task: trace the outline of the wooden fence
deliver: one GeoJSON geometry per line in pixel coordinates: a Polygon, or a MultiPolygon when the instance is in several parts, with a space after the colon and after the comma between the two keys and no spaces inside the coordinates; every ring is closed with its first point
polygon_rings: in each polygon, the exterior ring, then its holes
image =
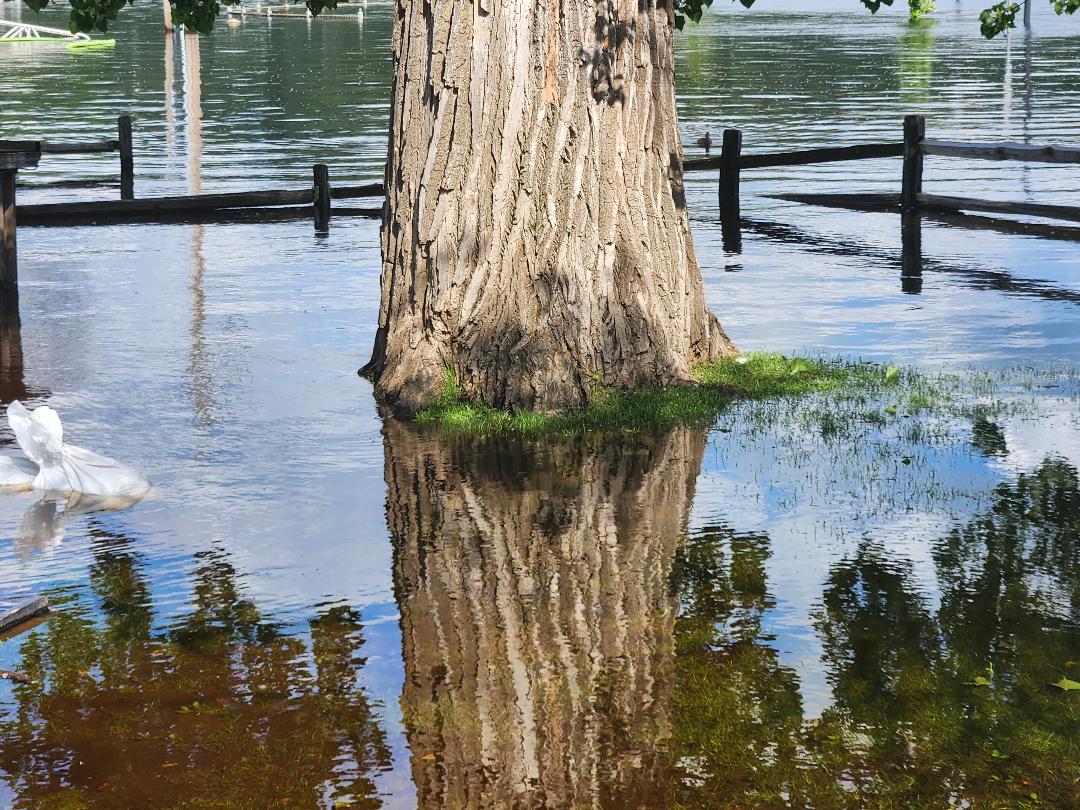
{"type": "MultiPolygon", "coordinates": [[[[46,141],[0,141],[0,322],[18,323],[18,305],[16,225],[35,226],[104,225],[148,222],[152,223],[226,221],[275,221],[312,217],[316,232],[329,231],[331,213],[338,216],[380,217],[382,208],[355,208],[331,207],[331,200],[384,196],[382,183],[332,187],[326,164],[314,164],[312,186],[296,190],[270,190],[186,196],[135,198],[131,121],[128,116],[119,116],[117,140],[73,143],[46,141]],[[34,169],[47,154],[92,154],[112,151],[120,152],[121,199],[16,206],[16,180],[19,169],[34,169]]],[[[65,186],[86,184],[58,183],[65,186]]]]}
{"type": "MultiPolygon", "coordinates": [[[[921,273],[921,217],[924,213],[965,217],[959,224],[986,228],[986,218],[960,214],[968,210],[1080,223],[1080,207],[1000,201],[927,194],[923,192],[923,166],[926,157],[952,157],[1080,165],[1080,146],[1052,146],[1009,143],[966,143],[925,139],[925,118],[911,115],[904,120],[903,140],[775,153],[743,154],[743,133],[733,128],[724,131],[720,156],[684,162],[683,172],[719,171],[718,198],[725,247],[741,250],[741,173],[746,170],[889,158],[903,158],[900,194],[777,194],[786,200],[860,210],[898,211],[904,215],[902,223],[905,273],[921,273]]],[[[25,225],[82,225],[148,222],[261,221],[312,217],[317,232],[328,231],[331,214],[380,217],[382,208],[331,208],[331,200],[384,196],[382,183],[332,188],[325,164],[315,164],[311,188],[135,199],[131,119],[124,114],[117,119],[118,139],[86,143],[65,143],[45,141],[0,141],[0,317],[18,312],[15,236],[16,219],[15,180],[18,169],[36,167],[43,155],[120,152],[121,199],[22,206],[18,208],[18,220],[25,225]]],[[[1015,224],[1018,231],[1080,240],[1080,229],[1026,222],[1015,224]]]]}
{"type": "MultiPolygon", "coordinates": [[[[120,115],[117,120],[117,138],[97,141],[79,142],[38,141],[42,155],[98,154],[115,152],[119,153],[120,170],[119,175],[121,198],[127,200],[134,199],[134,164],[132,126],[132,121],[129,115],[120,115]]],[[[101,181],[53,181],[37,187],[70,188],[81,188],[101,185],[101,181]]],[[[0,141],[0,150],[4,149],[4,141],[0,141]]]]}
{"type": "MultiPolygon", "coordinates": [[[[1001,201],[929,194],[923,192],[923,170],[925,158],[930,156],[1003,161],[1017,161],[1062,164],[1080,164],[1080,146],[1060,146],[1011,143],[971,143],[926,139],[925,117],[913,115],[904,118],[903,141],[763,154],[742,154],[743,138],[741,131],[730,129],[724,132],[720,157],[686,161],[684,172],[719,170],[718,196],[721,219],[726,231],[737,230],[741,214],[740,199],[741,171],[752,169],[898,157],[903,158],[900,195],[864,194],[815,194],[805,193],[776,195],[786,200],[862,210],[896,210],[902,213],[933,212],[956,214],[967,211],[1034,217],[1069,222],[1080,222],[1080,207],[1013,201],[1001,201]]],[[[1075,229],[1053,225],[1039,226],[1034,224],[1024,230],[1031,233],[1072,238],[1076,236],[1075,229]]],[[[982,227],[985,223],[973,220],[972,225],[982,227]]]]}

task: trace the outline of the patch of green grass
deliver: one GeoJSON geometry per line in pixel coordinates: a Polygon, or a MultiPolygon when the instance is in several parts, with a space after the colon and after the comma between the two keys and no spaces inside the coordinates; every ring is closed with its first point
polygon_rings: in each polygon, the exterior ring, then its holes
{"type": "Polygon", "coordinates": [[[416,418],[419,423],[437,425],[450,432],[479,434],[556,432],[575,433],[594,431],[633,431],[652,430],[677,424],[709,425],[733,401],[743,399],[765,399],[830,391],[845,387],[878,387],[893,384],[899,375],[896,369],[876,365],[827,360],[786,357],[770,353],[752,353],[695,368],[698,384],[624,390],[597,387],[590,405],[584,409],[560,413],[502,410],[465,401],[453,373],[448,371],[442,396],[436,404],[420,412],[416,418]]]}

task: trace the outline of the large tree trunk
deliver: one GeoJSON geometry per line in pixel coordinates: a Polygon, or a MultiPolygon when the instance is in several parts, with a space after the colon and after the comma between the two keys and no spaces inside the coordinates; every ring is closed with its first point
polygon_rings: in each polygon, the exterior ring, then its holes
{"type": "Polygon", "coordinates": [[[387,517],[394,548],[394,585],[400,614],[405,672],[402,707],[420,806],[449,808],[570,807],[660,807],[668,803],[660,793],[670,783],[665,745],[671,736],[670,701],[678,590],[672,571],[685,537],[689,507],[704,448],[705,431],[684,427],[668,434],[598,442],[587,437],[539,442],[517,439],[445,441],[388,418],[385,424],[387,517]]]}
{"type": "Polygon", "coordinates": [[[733,352],[732,345],[707,307],[700,271],[694,255],[684,198],[674,90],[673,14],[663,0],[546,0],[530,3],[489,0],[398,0],[394,39],[396,77],[392,101],[384,219],[381,315],[373,357],[362,372],[375,379],[378,398],[406,412],[426,406],[440,393],[449,368],[468,398],[503,407],[554,410],[585,405],[595,381],[618,387],[690,382],[692,365],[733,352]]]}

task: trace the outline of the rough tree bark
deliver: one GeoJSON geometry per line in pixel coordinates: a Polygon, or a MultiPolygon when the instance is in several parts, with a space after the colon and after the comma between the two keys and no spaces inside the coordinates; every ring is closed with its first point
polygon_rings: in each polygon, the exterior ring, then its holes
{"type": "Polygon", "coordinates": [[[674,88],[673,13],[665,0],[398,0],[394,37],[395,68],[382,242],[381,314],[373,356],[361,372],[375,380],[379,400],[409,412],[427,405],[441,392],[449,368],[466,397],[500,407],[553,410],[586,405],[595,382],[618,387],[691,382],[691,366],[735,351],[707,305],[685,210],[674,88]]]}
{"type": "Polygon", "coordinates": [[[664,747],[670,736],[674,627],[680,599],[672,571],[685,538],[689,508],[704,449],[705,431],[692,428],[620,441],[579,438],[533,443],[520,439],[444,441],[389,418],[384,425],[388,523],[394,548],[394,585],[401,623],[405,677],[401,702],[420,807],[660,807],[668,803],[661,794],[670,766],[664,747]]]}

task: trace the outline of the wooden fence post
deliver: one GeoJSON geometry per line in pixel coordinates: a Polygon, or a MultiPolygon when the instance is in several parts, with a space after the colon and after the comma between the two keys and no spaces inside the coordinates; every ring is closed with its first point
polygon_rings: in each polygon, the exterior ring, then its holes
{"type": "Polygon", "coordinates": [[[121,199],[129,200],[134,198],[134,177],[132,131],[131,118],[127,115],[119,115],[118,120],[118,137],[120,156],[121,199]]]}
{"type": "Polygon", "coordinates": [[[15,192],[17,169],[0,169],[0,319],[7,321],[18,321],[19,311],[17,274],[16,219],[15,192]]]}
{"type": "Polygon", "coordinates": [[[907,212],[916,210],[918,206],[918,195],[922,190],[923,168],[923,157],[920,145],[925,136],[925,117],[918,115],[909,115],[904,118],[904,142],[901,205],[902,211],[907,212]]]}
{"type": "Polygon", "coordinates": [[[313,198],[315,231],[319,233],[329,232],[331,211],[330,189],[328,173],[328,168],[326,164],[315,164],[313,168],[313,198]]]}
{"type": "Polygon", "coordinates": [[[737,225],[740,217],[740,160],[742,144],[742,132],[736,129],[725,129],[723,133],[720,161],[719,192],[719,208],[722,222],[737,225]]]}

